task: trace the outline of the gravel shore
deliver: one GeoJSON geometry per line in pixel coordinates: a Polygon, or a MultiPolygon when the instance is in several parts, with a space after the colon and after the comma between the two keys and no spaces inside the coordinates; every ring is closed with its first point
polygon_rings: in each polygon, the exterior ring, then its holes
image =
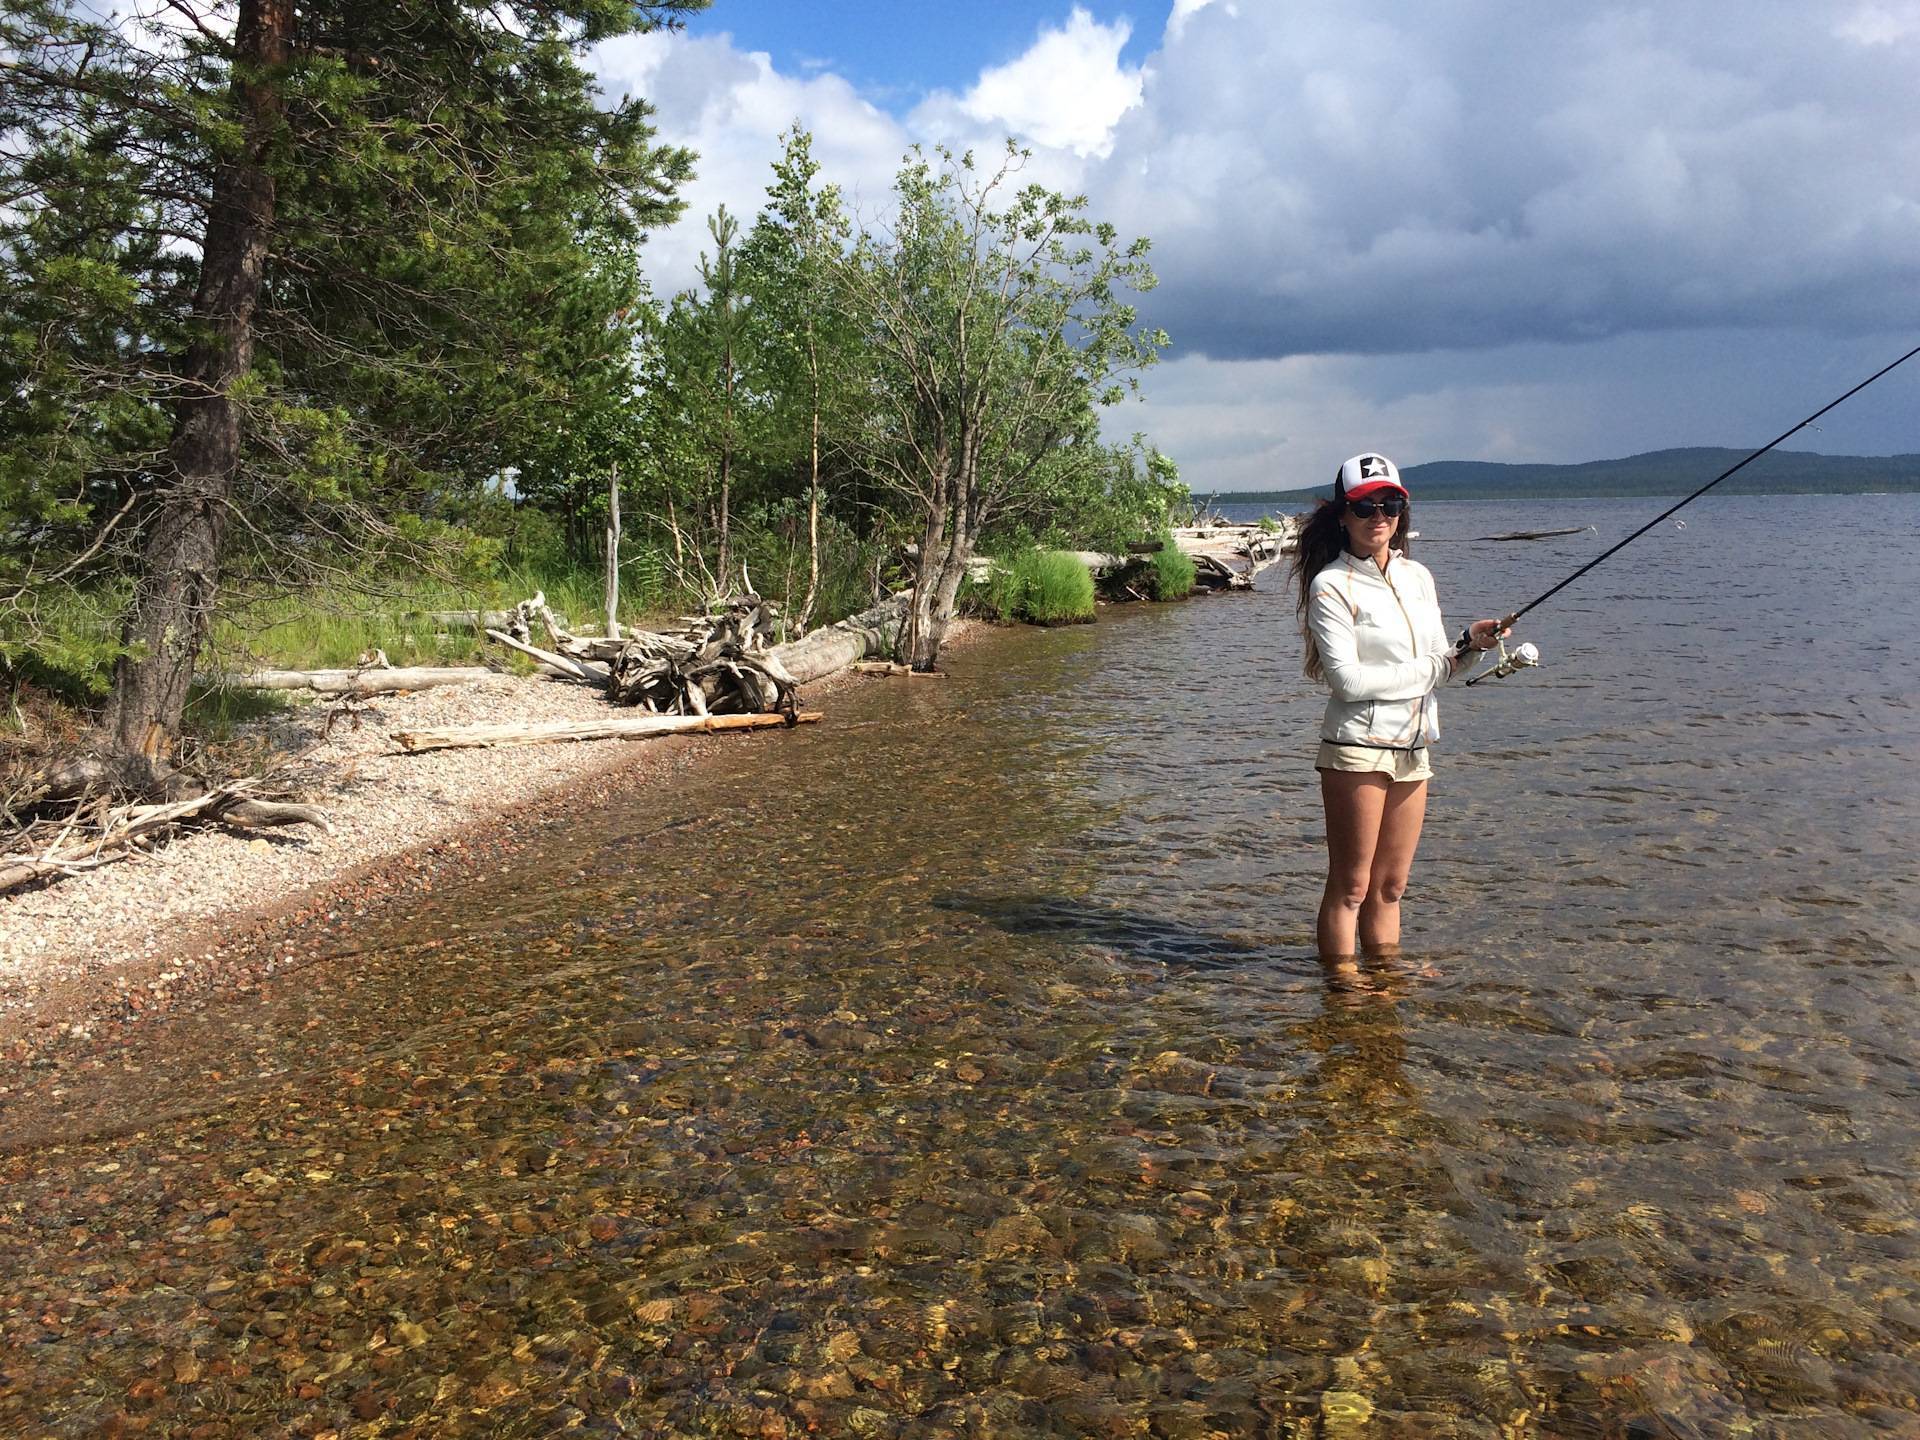
{"type": "MultiPolygon", "coordinates": [[[[301,756],[290,775],[298,797],[323,809],[334,829],[329,835],[306,826],[245,834],[216,827],[196,828],[124,861],[0,899],[0,1056],[23,1058],[61,1035],[87,1036],[105,1022],[154,1013],[185,997],[223,986],[222,972],[239,963],[254,977],[273,968],[247,953],[268,945],[278,923],[326,912],[331,892],[397,889],[438,863],[459,863],[472,848],[502,843],[514,817],[563,790],[616,780],[623,787],[667,777],[727,740],[695,736],[405,754],[390,736],[398,730],[501,720],[554,721],[604,717],[609,707],[599,693],[574,683],[503,675],[475,684],[368,698],[328,726],[329,698],[297,703],[260,725],[275,749],[301,756]]],[[[843,672],[806,686],[807,704],[858,677],[843,672]]]]}

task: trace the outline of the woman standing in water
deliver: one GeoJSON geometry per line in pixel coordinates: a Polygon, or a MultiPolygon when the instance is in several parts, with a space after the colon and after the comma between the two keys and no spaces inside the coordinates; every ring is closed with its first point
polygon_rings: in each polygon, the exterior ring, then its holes
{"type": "Polygon", "coordinates": [[[1411,500],[1393,461],[1369,452],[1349,459],[1339,469],[1331,502],[1323,502],[1303,529],[1294,562],[1305,638],[1305,674],[1330,688],[1317,759],[1326,819],[1329,870],[1317,920],[1318,951],[1325,960],[1394,953],[1400,938],[1400,901],[1407,884],[1424,817],[1431,744],[1439,736],[1435,688],[1468,673],[1504,632],[1496,619],[1477,620],[1453,642],[1447,637],[1430,572],[1407,556],[1411,500]]]}

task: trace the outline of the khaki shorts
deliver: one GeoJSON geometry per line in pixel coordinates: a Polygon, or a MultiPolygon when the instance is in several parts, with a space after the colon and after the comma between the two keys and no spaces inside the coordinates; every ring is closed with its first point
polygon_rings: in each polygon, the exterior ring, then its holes
{"type": "Polygon", "coordinates": [[[1406,750],[1331,743],[1322,740],[1315,761],[1315,769],[1351,772],[1376,772],[1385,774],[1394,782],[1418,782],[1433,778],[1429,747],[1406,750]]]}

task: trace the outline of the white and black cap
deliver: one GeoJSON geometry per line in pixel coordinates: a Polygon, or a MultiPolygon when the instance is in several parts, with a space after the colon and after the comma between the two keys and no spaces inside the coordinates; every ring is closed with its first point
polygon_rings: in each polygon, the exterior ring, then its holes
{"type": "Polygon", "coordinates": [[[1397,467],[1391,460],[1376,453],[1369,452],[1353,456],[1341,465],[1337,478],[1338,490],[1347,499],[1357,499],[1386,490],[1394,491],[1405,497],[1408,493],[1397,467]]]}

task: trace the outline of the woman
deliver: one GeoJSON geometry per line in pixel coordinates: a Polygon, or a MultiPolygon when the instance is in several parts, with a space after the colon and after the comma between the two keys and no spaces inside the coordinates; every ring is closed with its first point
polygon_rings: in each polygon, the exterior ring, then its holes
{"type": "Polygon", "coordinates": [[[1410,498],[1394,462],[1372,453],[1353,456],[1339,468],[1332,501],[1321,503],[1302,532],[1295,560],[1306,649],[1305,672],[1331,689],[1317,759],[1326,817],[1329,871],[1318,915],[1317,940],[1323,960],[1395,953],[1400,937],[1400,908],[1424,817],[1431,744],[1439,736],[1435,688],[1469,673],[1505,632],[1498,620],[1481,619],[1449,643],[1429,571],[1409,558],[1410,498]]]}

